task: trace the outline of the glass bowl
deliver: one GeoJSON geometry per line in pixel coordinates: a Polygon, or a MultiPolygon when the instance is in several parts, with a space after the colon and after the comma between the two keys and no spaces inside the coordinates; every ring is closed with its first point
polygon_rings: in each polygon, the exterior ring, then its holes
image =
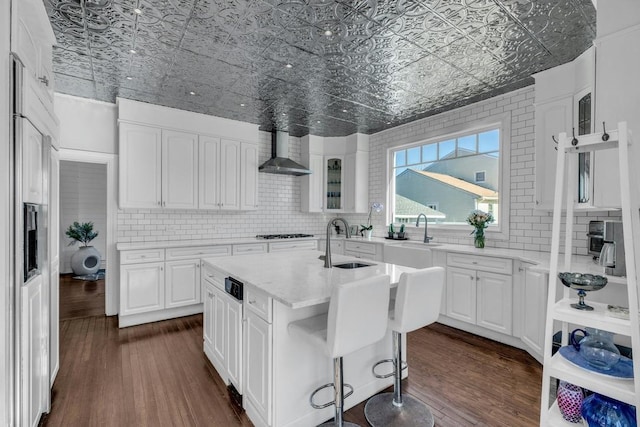
{"type": "Polygon", "coordinates": [[[565,272],[557,274],[564,286],[574,289],[578,291],[579,301],[577,304],[571,304],[572,307],[576,309],[590,311],[594,308],[584,303],[584,297],[586,296],[586,292],[591,291],[596,291],[602,289],[608,282],[607,278],[599,275],[577,273],[565,272]]]}

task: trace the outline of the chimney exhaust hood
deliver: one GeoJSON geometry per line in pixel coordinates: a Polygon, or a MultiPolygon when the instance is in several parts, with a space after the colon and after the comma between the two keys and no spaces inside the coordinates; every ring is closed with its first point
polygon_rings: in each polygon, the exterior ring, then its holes
{"type": "Polygon", "coordinates": [[[299,176],[311,174],[311,170],[295,162],[287,157],[289,144],[289,134],[286,132],[277,131],[272,133],[272,157],[259,167],[260,172],[276,174],[292,175],[299,176]]]}

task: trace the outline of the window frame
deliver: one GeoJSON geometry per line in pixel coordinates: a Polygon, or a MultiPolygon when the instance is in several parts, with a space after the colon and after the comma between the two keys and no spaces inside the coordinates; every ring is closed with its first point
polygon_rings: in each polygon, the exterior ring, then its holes
{"type": "Polygon", "coordinates": [[[475,171],[474,174],[474,182],[478,183],[482,183],[486,182],[486,170],[481,170],[483,171],[475,171]],[[478,180],[478,174],[482,174],[483,178],[482,180],[478,180]]]}
{"type": "MultiPolygon", "coordinates": [[[[511,112],[489,116],[485,118],[433,130],[428,130],[423,134],[417,136],[411,140],[407,140],[397,143],[390,143],[387,147],[386,153],[387,163],[387,186],[386,190],[387,196],[386,223],[391,222],[395,205],[395,192],[394,153],[399,150],[412,148],[430,143],[439,142],[473,133],[479,133],[495,128],[499,129],[499,140],[500,144],[499,153],[500,160],[499,167],[499,193],[504,195],[500,200],[500,224],[491,224],[484,232],[493,240],[509,240],[510,228],[511,158],[510,154],[511,134],[511,112]]],[[[440,236],[457,238],[468,237],[472,227],[467,224],[443,224],[429,223],[429,231],[436,237],[440,236]]]]}

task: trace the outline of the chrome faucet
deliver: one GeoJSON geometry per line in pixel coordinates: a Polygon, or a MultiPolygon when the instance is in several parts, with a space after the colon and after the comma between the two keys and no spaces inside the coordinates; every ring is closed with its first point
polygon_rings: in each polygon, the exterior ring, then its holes
{"type": "Polygon", "coordinates": [[[425,221],[424,239],[423,242],[427,244],[434,238],[427,235],[428,228],[428,221],[426,216],[424,213],[420,213],[417,218],[416,225],[416,227],[419,227],[419,222],[421,217],[424,217],[425,221]]]}
{"type": "Polygon", "coordinates": [[[351,238],[350,228],[346,220],[342,218],[338,217],[332,219],[328,222],[326,234],[326,249],[324,259],[324,268],[332,268],[331,255],[330,244],[331,228],[335,223],[336,221],[340,221],[345,225],[346,238],[351,238]]]}

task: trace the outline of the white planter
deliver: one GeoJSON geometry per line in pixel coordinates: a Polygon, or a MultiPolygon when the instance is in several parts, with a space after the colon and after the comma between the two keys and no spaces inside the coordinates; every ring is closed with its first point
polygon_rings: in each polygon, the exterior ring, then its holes
{"type": "Polygon", "coordinates": [[[95,247],[91,246],[87,246],[83,247],[80,247],[78,251],[73,254],[71,258],[71,267],[75,275],[84,275],[95,274],[100,269],[101,261],[101,255],[95,247]]]}
{"type": "Polygon", "coordinates": [[[372,229],[370,230],[364,230],[364,234],[367,239],[371,239],[372,238],[372,234],[373,230],[372,229]]]}

